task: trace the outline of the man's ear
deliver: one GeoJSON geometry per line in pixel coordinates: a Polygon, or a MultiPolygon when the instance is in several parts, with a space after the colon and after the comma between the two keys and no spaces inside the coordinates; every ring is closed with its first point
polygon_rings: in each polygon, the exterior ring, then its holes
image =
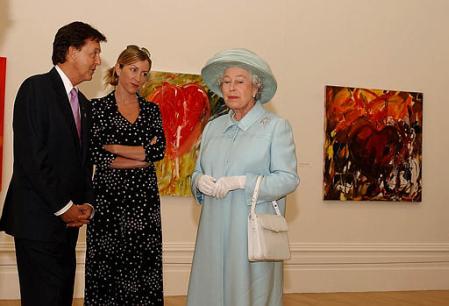
{"type": "Polygon", "coordinates": [[[75,60],[78,54],[79,50],[77,48],[73,46],[69,46],[68,50],[67,48],[66,61],[72,62],[71,61],[75,60]]]}

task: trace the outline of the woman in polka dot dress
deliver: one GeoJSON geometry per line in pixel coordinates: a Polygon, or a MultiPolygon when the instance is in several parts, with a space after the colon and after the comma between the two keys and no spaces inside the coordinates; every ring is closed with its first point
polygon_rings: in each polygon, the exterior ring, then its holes
{"type": "Polygon", "coordinates": [[[138,91],[147,78],[151,67],[150,53],[145,49],[129,45],[120,55],[115,66],[110,69],[105,79],[107,84],[116,86],[115,90],[105,97],[92,100],[93,120],[90,149],[92,161],[95,165],[94,187],[96,194],[94,217],[88,227],[87,240],[85,294],[85,305],[105,306],[146,305],[163,305],[162,262],[162,243],[160,209],[160,201],[155,170],[153,163],[164,158],[165,142],[160,112],[157,105],[146,101],[138,95],[138,91]]]}

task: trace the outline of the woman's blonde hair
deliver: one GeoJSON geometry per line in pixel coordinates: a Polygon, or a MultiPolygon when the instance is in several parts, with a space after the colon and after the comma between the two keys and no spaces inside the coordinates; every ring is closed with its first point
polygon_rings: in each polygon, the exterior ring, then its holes
{"type": "MultiPolygon", "coordinates": [[[[117,64],[122,68],[123,66],[132,64],[138,61],[145,61],[145,60],[149,62],[149,69],[151,69],[152,62],[150,58],[151,54],[147,49],[143,47],[139,47],[136,45],[128,45],[125,50],[121,52],[117,60],[117,64]]],[[[115,70],[115,65],[108,70],[105,77],[104,76],[105,86],[109,85],[116,86],[118,83],[118,76],[115,70]]]]}

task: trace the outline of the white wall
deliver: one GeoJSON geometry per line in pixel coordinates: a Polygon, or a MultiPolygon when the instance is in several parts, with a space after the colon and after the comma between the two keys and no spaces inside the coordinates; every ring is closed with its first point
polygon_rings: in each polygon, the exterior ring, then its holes
{"type": "MultiPolygon", "coordinates": [[[[286,292],[405,290],[420,289],[449,289],[449,178],[447,122],[449,111],[446,90],[449,84],[449,0],[339,0],[230,0],[226,1],[204,0],[157,0],[95,1],[79,0],[75,2],[50,1],[0,0],[0,55],[8,58],[6,87],[2,201],[12,172],[12,142],[11,119],[14,98],[19,85],[29,75],[48,71],[51,67],[51,46],[54,35],[59,27],[74,20],[89,22],[107,35],[108,41],[103,47],[103,64],[92,82],[81,85],[83,90],[89,97],[103,96],[102,73],[113,64],[119,52],[128,44],[144,45],[151,51],[154,63],[153,70],[198,73],[207,59],[222,48],[245,47],[254,50],[269,62],[279,82],[279,89],[269,108],[289,120],[294,129],[298,155],[301,184],[297,192],[289,196],[287,213],[293,257],[286,265],[286,292]],[[419,204],[351,202],[322,202],[324,85],[334,85],[419,91],[424,93],[423,180],[423,201],[419,204]]],[[[199,213],[199,208],[191,198],[163,197],[162,202],[165,266],[165,286],[167,294],[185,294],[199,213]]],[[[0,234],[0,298],[16,298],[18,294],[12,239],[0,234]]],[[[82,295],[84,240],[83,234],[79,246],[79,266],[76,293],[82,295]]]]}

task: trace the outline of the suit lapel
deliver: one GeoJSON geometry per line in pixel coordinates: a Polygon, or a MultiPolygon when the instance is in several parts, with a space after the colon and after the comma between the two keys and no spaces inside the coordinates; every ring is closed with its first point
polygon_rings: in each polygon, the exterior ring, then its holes
{"type": "Polygon", "coordinates": [[[61,111],[61,112],[65,118],[65,122],[67,123],[68,127],[71,131],[73,141],[74,141],[77,148],[80,149],[80,144],[75,123],[70,105],[70,102],[66,92],[65,93],[65,88],[63,83],[58,73],[54,67],[50,72],[50,76],[52,81],[52,84],[57,96],[57,104],[61,111]]]}
{"type": "Polygon", "coordinates": [[[89,101],[80,91],[78,95],[79,97],[80,108],[81,120],[81,140],[82,158],[83,162],[86,160],[88,151],[88,139],[90,127],[90,114],[89,101]]]}

